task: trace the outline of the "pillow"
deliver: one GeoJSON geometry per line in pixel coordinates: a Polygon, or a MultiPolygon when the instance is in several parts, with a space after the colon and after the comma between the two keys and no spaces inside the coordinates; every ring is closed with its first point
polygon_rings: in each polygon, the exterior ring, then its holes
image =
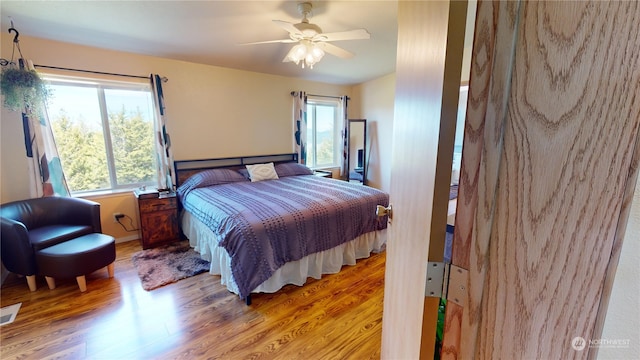
{"type": "Polygon", "coordinates": [[[302,164],[296,163],[283,163],[275,165],[275,170],[278,176],[281,177],[301,175],[313,175],[313,170],[302,164]]]}
{"type": "Polygon", "coordinates": [[[452,169],[451,184],[456,186],[459,182],[461,163],[461,159],[462,155],[463,154],[454,152],[453,156],[452,165],[452,169]]]}
{"type": "Polygon", "coordinates": [[[234,170],[228,169],[212,169],[206,170],[197,173],[188,178],[177,190],[178,196],[183,197],[190,191],[197,188],[216,185],[231,183],[242,181],[249,181],[243,176],[234,170]]]}
{"type": "Polygon", "coordinates": [[[278,179],[278,176],[275,170],[273,163],[268,163],[264,164],[245,165],[249,173],[251,181],[254,182],[266,180],[278,179]]]}
{"type": "Polygon", "coordinates": [[[460,170],[458,169],[453,169],[452,172],[451,181],[451,185],[457,185],[459,184],[460,170]]]}
{"type": "Polygon", "coordinates": [[[238,169],[237,172],[238,172],[244,177],[248,180],[250,180],[250,176],[248,171],[245,167],[244,169],[238,169]]]}

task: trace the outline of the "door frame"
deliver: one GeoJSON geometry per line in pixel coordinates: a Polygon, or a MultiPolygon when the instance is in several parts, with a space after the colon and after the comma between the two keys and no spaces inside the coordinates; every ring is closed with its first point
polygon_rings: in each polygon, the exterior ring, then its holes
{"type": "MultiPolygon", "coordinates": [[[[504,173],[503,146],[505,132],[510,131],[508,117],[515,117],[508,108],[516,95],[511,95],[513,63],[518,49],[523,44],[515,42],[525,26],[534,22],[528,18],[524,26],[518,22],[525,16],[523,6],[536,6],[519,2],[499,2],[483,1],[478,3],[476,33],[482,36],[475,36],[467,113],[466,128],[472,136],[465,135],[458,206],[456,217],[452,263],[468,270],[467,295],[463,306],[447,303],[444,350],[442,358],[471,358],[487,356],[486,345],[479,337],[495,331],[483,317],[494,311],[489,303],[486,286],[491,279],[489,273],[492,263],[490,249],[494,227],[500,172],[504,173]]],[[[605,259],[604,272],[593,272],[594,262],[585,268],[602,278],[596,279],[592,290],[584,294],[590,296],[599,291],[595,309],[585,304],[572,306],[588,307],[582,314],[590,319],[575,326],[576,335],[598,340],[601,336],[608,303],[619,258],[640,166],[640,137],[638,133],[639,120],[615,112],[619,108],[609,107],[602,115],[604,122],[624,118],[618,125],[630,130],[626,142],[599,144],[603,150],[617,149],[621,160],[611,168],[619,172],[613,177],[621,180],[602,203],[610,207],[613,219],[607,233],[612,235],[600,240],[606,244],[585,252],[585,256],[579,264],[583,267],[592,257],[605,259]]],[[[540,348],[559,356],[596,359],[598,347],[581,350],[571,349],[573,344],[568,341],[560,344],[539,344],[540,348]]],[[[610,8],[596,8],[589,11],[606,12],[607,19],[615,19],[616,25],[623,27],[640,10],[624,8],[627,4],[615,4],[610,8]]],[[[608,51],[630,51],[618,34],[626,33],[607,29],[614,40],[604,44],[618,43],[608,51]]],[[[614,95],[605,92],[597,95],[587,94],[589,104],[606,104],[614,95]]],[[[638,105],[634,105],[627,97],[618,95],[616,104],[624,105],[629,114],[638,113],[638,105]]],[[[596,70],[609,70],[623,65],[611,60],[593,65],[596,70]]],[[[627,81],[633,86],[639,82],[637,73],[629,79],[616,78],[621,87],[627,81]]],[[[529,8],[530,16],[535,17],[537,8],[529,8]]],[[[531,355],[539,350],[530,348],[526,354],[531,355]]],[[[517,356],[498,352],[495,356],[517,356]]],[[[591,12],[586,18],[588,22],[594,16],[591,12]]],[[[603,177],[602,171],[596,176],[603,177]]]]}
{"type": "Polygon", "coordinates": [[[398,43],[394,116],[393,146],[390,199],[393,204],[393,218],[389,226],[389,239],[387,243],[387,253],[381,358],[420,358],[422,353],[433,358],[439,298],[425,298],[426,273],[430,246],[434,246],[433,254],[443,260],[448,201],[444,201],[443,208],[434,208],[434,190],[448,195],[460,84],[460,78],[464,39],[464,31],[459,36],[460,41],[447,47],[451,15],[460,16],[461,29],[465,28],[467,2],[447,1],[399,1],[398,6],[398,43]],[[440,243],[429,241],[435,228],[431,225],[434,209],[438,212],[436,220],[442,236],[433,235],[440,243]],[[449,146],[451,154],[448,158],[439,158],[438,151],[439,146],[449,146]],[[447,133],[448,145],[440,141],[440,128],[447,133]],[[442,124],[443,115],[449,117],[450,123],[442,124]],[[457,58],[450,53],[455,47],[458,54],[457,58]],[[436,180],[436,172],[445,176],[436,180]],[[435,320],[423,321],[423,315],[435,320]],[[451,6],[464,12],[450,11],[451,6]],[[419,183],[419,191],[414,190],[419,183]]]}

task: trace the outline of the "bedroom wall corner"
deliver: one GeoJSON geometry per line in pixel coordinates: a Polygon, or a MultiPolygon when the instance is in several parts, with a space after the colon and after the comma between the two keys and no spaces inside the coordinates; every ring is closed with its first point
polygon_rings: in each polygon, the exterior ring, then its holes
{"type": "Polygon", "coordinates": [[[140,239],[139,223],[140,225],[137,203],[136,199],[132,191],[113,194],[98,196],[86,196],[82,198],[100,203],[102,232],[114,237],[117,243],[140,239]],[[118,223],[113,220],[113,213],[120,213],[126,216],[118,223]]]}
{"type": "Polygon", "coordinates": [[[390,191],[391,159],[393,125],[395,90],[396,75],[393,73],[358,85],[353,87],[353,97],[359,99],[358,108],[358,117],[367,119],[367,167],[367,185],[388,192],[390,191]]]}
{"type": "Polygon", "coordinates": [[[3,203],[25,199],[30,197],[28,163],[26,158],[21,115],[17,112],[8,110],[3,107],[0,116],[0,203],[3,203]]]}

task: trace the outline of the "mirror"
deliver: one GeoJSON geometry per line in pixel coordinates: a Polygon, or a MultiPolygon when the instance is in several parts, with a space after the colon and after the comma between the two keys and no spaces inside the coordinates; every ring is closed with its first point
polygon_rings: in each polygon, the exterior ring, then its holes
{"type": "Polygon", "coordinates": [[[366,136],[367,128],[366,119],[348,119],[348,133],[349,137],[348,142],[347,166],[348,172],[348,181],[357,183],[366,184],[366,136]]]}

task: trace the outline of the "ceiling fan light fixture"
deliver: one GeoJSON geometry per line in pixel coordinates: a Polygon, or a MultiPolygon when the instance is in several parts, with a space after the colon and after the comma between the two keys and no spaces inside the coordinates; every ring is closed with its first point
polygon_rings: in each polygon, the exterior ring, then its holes
{"type": "Polygon", "coordinates": [[[250,43],[247,44],[286,43],[298,42],[299,43],[292,47],[282,61],[285,62],[293,62],[297,65],[301,64],[302,68],[308,67],[312,69],[314,65],[320,61],[324,56],[325,52],[337,57],[345,59],[351,58],[355,55],[348,51],[332,44],[329,42],[337,41],[369,39],[371,34],[365,29],[357,29],[345,31],[328,33],[323,33],[321,28],[318,25],[310,23],[307,17],[310,15],[313,8],[311,2],[303,2],[298,4],[298,10],[303,17],[300,23],[293,23],[281,20],[274,20],[272,21],[289,33],[289,38],[280,40],[272,40],[250,43]]]}
{"type": "Polygon", "coordinates": [[[297,65],[301,63],[302,68],[308,67],[311,69],[313,69],[314,64],[318,63],[323,57],[326,53],[317,44],[309,41],[301,41],[300,43],[292,47],[287,55],[284,60],[286,62],[293,62],[297,65]]]}
{"type": "Polygon", "coordinates": [[[298,63],[299,65],[300,60],[304,59],[306,55],[307,49],[306,51],[306,46],[302,44],[298,44],[294,46],[293,46],[287,55],[286,60],[295,62],[297,66],[298,63]]]}

